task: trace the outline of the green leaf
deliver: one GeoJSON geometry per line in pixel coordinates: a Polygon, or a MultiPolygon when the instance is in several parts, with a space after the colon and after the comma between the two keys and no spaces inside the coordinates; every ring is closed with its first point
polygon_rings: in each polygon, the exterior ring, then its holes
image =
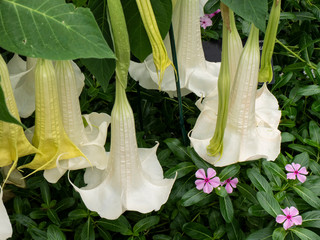
{"type": "Polygon", "coordinates": [[[51,201],[51,196],[49,187],[47,182],[45,181],[43,181],[40,185],[40,187],[42,199],[43,200],[45,204],[49,206],[49,205],[51,201]]]}
{"type": "Polygon", "coordinates": [[[303,168],[303,166],[308,167],[309,165],[309,159],[310,161],[308,153],[304,152],[303,153],[296,155],[293,160],[294,163],[299,163],[303,168]]]}
{"type": "Polygon", "coordinates": [[[232,202],[229,196],[225,196],[227,197],[220,197],[219,199],[220,207],[220,211],[224,219],[227,223],[231,223],[233,219],[234,214],[234,210],[233,207],[232,202]]]}
{"type": "Polygon", "coordinates": [[[49,226],[47,230],[47,239],[50,240],[62,240],[66,239],[65,235],[63,233],[60,229],[60,228],[55,225],[51,225],[53,224],[49,225],[49,226]]]}
{"type": "MultiPolygon", "coordinates": [[[[139,13],[135,0],[121,0],[126,20],[129,35],[130,45],[131,50],[134,56],[142,62],[152,51],[150,43],[146,32],[139,13]]],[[[165,37],[169,29],[171,23],[172,9],[172,5],[171,0],[151,0],[152,8],[155,9],[154,13],[156,18],[159,30],[163,39],[165,37]]]]}
{"type": "Polygon", "coordinates": [[[256,204],[258,204],[258,202],[256,198],[256,194],[257,192],[252,188],[248,185],[243,183],[238,183],[237,186],[237,188],[243,196],[253,203],[256,204]]]}
{"type": "Polygon", "coordinates": [[[301,213],[302,220],[303,218],[302,227],[307,227],[320,228],[320,212],[319,210],[316,210],[312,211],[306,212],[302,214],[301,213]]]}
{"type": "Polygon", "coordinates": [[[16,124],[21,126],[26,129],[26,128],[21,122],[11,115],[11,114],[8,108],[7,108],[4,94],[3,90],[1,86],[1,76],[0,79],[0,113],[1,111],[0,117],[0,121],[2,121],[16,124]]]}
{"type": "Polygon", "coordinates": [[[68,218],[73,220],[80,219],[88,217],[88,211],[83,209],[76,209],[74,210],[70,212],[69,211],[68,218]]]}
{"type": "Polygon", "coordinates": [[[202,224],[192,222],[184,224],[182,229],[187,235],[193,239],[198,240],[212,239],[212,234],[208,229],[207,227],[206,227],[202,224]]]}
{"type": "Polygon", "coordinates": [[[268,161],[263,161],[263,167],[267,169],[272,173],[277,176],[278,176],[283,179],[287,181],[286,175],[284,171],[275,163],[268,161]]]}
{"type": "Polygon", "coordinates": [[[290,81],[293,76],[293,72],[288,72],[286,73],[282,76],[281,76],[279,80],[273,85],[272,90],[273,92],[276,89],[281,87],[285,85],[290,81]]]}
{"type": "Polygon", "coordinates": [[[155,225],[159,223],[160,219],[160,217],[158,216],[151,216],[142,219],[135,224],[133,228],[133,233],[139,233],[141,232],[149,229],[155,225]]]}
{"type": "Polygon", "coordinates": [[[57,212],[62,211],[69,208],[73,206],[75,202],[75,199],[71,197],[66,198],[63,199],[59,202],[58,202],[55,209],[57,212]]]}
{"type": "Polygon", "coordinates": [[[195,171],[195,167],[193,163],[187,162],[182,162],[166,171],[164,175],[165,178],[174,178],[176,175],[177,173],[177,179],[178,179],[184,176],[193,171],[195,171]]]}
{"type": "Polygon", "coordinates": [[[10,219],[13,221],[17,221],[15,222],[19,223],[24,226],[30,228],[35,227],[37,226],[36,222],[35,222],[30,218],[22,214],[13,214],[12,217],[10,215],[10,219]]]}
{"type": "Polygon", "coordinates": [[[187,148],[187,152],[191,159],[194,163],[198,169],[203,169],[212,168],[212,165],[203,160],[195,151],[194,148],[192,148],[188,146],[187,148]]]}
{"type": "Polygon", "coordinates": [[[272,240],[273,228],[269,227],[263,229],[261,229],[249,235],[246,239],[247,240],[272,240]]]}
{"type": "Polygon", "coordinates": [[[272,216],[275,217],[280,214],[282,213],[281,208],[277,200],[270,194],[266,192],[258,192],[257,194],[257,198],[260,204],[264,209],[267,212],[272,216]]]}
{"type": "Polygon", "coordinates": [[[296,235],[302,240],[320,240],[320,236],[313,232],[307,229],[303,228],[296,227],[294,228],[290,228],[289,230],[291,231],[296,235]]]}
{"type": "Polygon", "coordinates": [[[313,191],[310,190],[302,186],[292,186],[293,190],[307,203],[313,207],[317,209],[320,209],[320,200],[313,191]]]}
{"type": "Polygon", "coordinates": [[[228,194],[225,188],[225,187],[222,186],[220,187],[215,188],[215,192],[218,196],[222,197],[226,197],[228,194]]]}
{"type": "Polygon", "coordinates": [[[226,229],[224,225],[220,225],[214,232],[214,239],[221,239],[226,232],[226,229]]]}
{"type": "Polygon", "coordinates": [[[300,144],[289,144],[288,147],[299,152],[303,152],[301,153],[305,152],[308,153],[313,156],[316,157],[317,157],[317,153],[316,152],[313,148],[309,146],[305,146],[300,144]]]}
{"type": "Polygon", "coordinates": [[[270,215],[263,209],[261,205],[253,205],[248,208],[248,213],[253,216],[262,217],[270,215]]]}
{"type": "Polygon", "coordinates": [[[316,122],[312,120],[312,121],[309,122],[309,132],[311,140],[315,141],[316,143],[320,144],[320,128],[316,122]]]}
{"type": "Polygon", "coordinates": [[[235,1],[231,0],[222,0],[222,2],[232,9],[234,12],[246,20],[250,22],[254,23],[254,25],[262,31],[264,32],[266,28],[266,24],[265,19],[267,18],[268,12],[268,1],[266,0],[262,0],[258,1],[254,0],[239,0],[235,1]]]}
{"type": "Polygon", "coordinates": [[[288,232],[286,230],[285,231],[283,227],[278,227],[280,228],[276,228],[273,232],[272,237],[273,240],[284,240],[288,232]]]}
{"type": "Polygon", "coordinates": [[[209,0],[205,5],[203,11],[204,9],[204,13],[209,14],[214,13],[218,9],[220,8],[220,4],[219,0],[211,0],[211,1],[209,0]]]}
{"type": "Polygon", "coordinates": [[[81,232],[81,240],[95,240],[95,234],[94,230],[93,225],[91,222],[90,218],[89,217],[87,221],[84,225],[81,232]]]}
{"type": "Polygon", "coordinates": [[[152,239],[155,240],[171,240],[173,239],[169,236],[164,234],[156,234],[158,235],[154,235],[152,239]]]}
{"type": "Polygon", "coordinates": [[[209,213],[208,218],[210,228],[214,230],[218,228],[219,228],[219,226],[223,225],[224,222],[223,221],[221,217],[220,211],[219,213],[217,210],[211,209],[209,213]]]}
{"type": "Polygon", "coordinates": [[[300,87],[297,92],[297,95],[304,96],[310,96],[320,94],[320,86],[318,85],[308,85],[306,86],[300,87]]]}
{"type": "Polygon", "coordinates": [[[309,167],[313,173],[320,176],[320,166],[316,161],[312,160],[310,160],[309,163],[309,167]]]}
{"type": "Polygon", "coordinates": [[[55,210],[53,209],[48,209],[47,212],[48,217],[54,224],[59,225],[60,225],[60,220],[55,210]]]}
{"type": "Polygon", "coordinates": [[[76,8],[71,4],[66,4],[64,0],[43,0],[39,6],[39,0],[23,0],[19,1],[7,0],[2,0],[0,8],[0,15],[3,20],[0,29],[0,46],[9,51],[17,53],[26,56],[37,58],[44,58],[54,60],[66,60],[80,58],[114,58],[114,55],[105,41],[93,16],[89,9],[81,8],[76,8]]]}
{"type": "Polygon", "coordinates": [[[178,159],[182,160],[186,161],[184,160],[190,159],[190,155],[189,157],[187,149],[185,146],[183,146],[179,139],[173,138],[167,138],[169,139],[165,139],[164,141],[172,152],[178,159]]]}
{"type": "Polygon", "coordinates": [[[205,193],[202,191],[195,188],[193,188],[183,195],[181,200],[182,202],[182,206],[186,206],[185,207],[193,205],[210,196],[210,195],[205,193]]]}
{"type": "Polygon", "coordinates": [[[231,223],[227,224],[226,228],[227,234],[229,240],[241,240],[245,238],[244,234],[239,225],[238,221],[235,219],[233,219],[233,221],[231,223]]]}
{"type": "Polygon", "coordinates": [[[296,139],[294,135],[290,133],[286,132],[282,132],[281,135],[281,143],[290,142],[294,141],[296,139]]]}
{"type": "Polygon", "coordinates": [[[256,170],[258,169],[248,169],[247,172],[247,174],[254,186],[260,191],[264,191],[268,193],[272,194],[272,189],[270,185],[266,179],[256,170]]]}
{"type": "Polygon", "coordinates": [[[101,219],[95,222],[104,229],[114,232],[118,232],[122,234],[123,235],[132,235],[131,225],[130,224],[127,219],[123,216],[120,216],[118,219],[114,220],[101,219]]]}
{"type": "Polygon", "coordinates": [[[110,233],[104,229],[98,226],[97,226],[100,236],[105,240],[112,240],[112,237],[110,233]]]}
{"type": "Polygon", "coordinates": [[[219,175],[220,181],[224,181],[228,179],[229,178],[233,177],[238,173],[240,169],[240,165],[236,164],[235,164],[228,166],[223,169],[220,173],[219,175]]]}

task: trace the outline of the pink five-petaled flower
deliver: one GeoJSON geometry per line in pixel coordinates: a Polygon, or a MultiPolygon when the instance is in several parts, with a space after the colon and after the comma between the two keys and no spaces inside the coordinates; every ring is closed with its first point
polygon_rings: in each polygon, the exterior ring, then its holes
{"type": "Polygon", "coordinates": [[[214,169],[210,168],[208,168],[207,171],[207,177],[204,169],[199,169],[195,174],[196,177],[201,179],[198,179],[195,181],[196,187],[199,190],[203,189],[204,192],[209,194],[212,190],[220,185],[220,181],[219,177],[214,177],[216,176],[216,172],[214,169]]]}
{"type": "Polygon", "coordinates": [[[204,29],[206,29],[206,27],[212,26],[212,21],[209,16],[203,15],[205,16],[200,17],[200,26],[204,29]]]}
{"type": "Polygon", "coordinates": [[[302,167],[302,169],[300,164],[291,163],[293,164],[287,164],[285,167],[285,169],[290,173],[287,173],[287,179],[291,179],[295,180],[296,178],[302,183],[306,181],[306,177],[305,175],[309,174],[308,173],[305,167],[302,167]]]}
{"type": "Polygon", "coordinates": [[[294,225],[301,225],[302,223],[302,218],[299,214],[299,211],[293,206],[289,208],[287,206],[285,209],[281,209],[285,215],[278,215],[276,218],[276,222],[278,223],[282,223],[284,222],[283,226],[285,230],[286,230],[294,225]]]}
{"type": "Polygon", "coordinates": [[[233,178],[235,179],[228,178],[228,179],[221,183],[221,185],[225,185],[226,184],[225,188],[227,192],[227,193],[231,193],[233,192],[233,188],[236,188],[236,186],[238,182],[238,178],[233,178]]]}

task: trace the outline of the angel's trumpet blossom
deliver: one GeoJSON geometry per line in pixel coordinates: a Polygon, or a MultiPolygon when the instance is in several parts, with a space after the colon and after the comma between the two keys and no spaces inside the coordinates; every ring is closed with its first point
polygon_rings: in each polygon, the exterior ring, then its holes
{"type": "Polygon", "coordinates": [[[83,85],[84,75],[76,78],[71,61],[56,61],[55,67],[59,96],[59,100],[62,119],[62,123],[66,133],[70,139],[81,151],[85,155],[87,159],[80,157],[56,161],[57,167],[50,169],[44,171],[44,176],[49,182],[54,183],[68,170],[74,170],[94,166],[100,169],[104,169],[107,164],[107,158],[104,147],[106,139],[108,126],[110,122],[110,116],[104,113],[93,113],[83,116],[87,125],[88,126],[84,127],[79,101],[79,93],[77,86],[83,85]],[[80,83],[76,84],[78,80],[80,83]]]}
{"type": "Polygon", "coordinates": [[[8,215],[2,200],[3,195],[3,191],[0,187],[1,194],[0,192],[0,222],[1,220],[0,229],[0,239],[4,240],[9,238],[11,237],[13,232],[11,223],[8,215]]]}
{"type": "Polygon", "coordinates": [[[161,84],[163,79],[166,68],[174,65],[169,58],[160,33],[154,13],[152,7],[150,0],[136,0],[137,5],[140,13],[141,18],[148,36],[152,49],[154,66],[155,66],[158,79],[159,88],[161,88],[161,84]],[[160,76],[158,75],[160,71],[160,76]]]}
{"type": "MultiPolygon", "coordinates": [[[[25,135],[22,127],[16,124],[0,121],[0,154],[1,158],[0,163],[0,167],[11,165],[10,170],[6,173],[6,178],[8,178],[10,174],[15,168],[17,164],[18,158],[38,152],[36,148],[28,141],[25,135]]],[[[9,73],[5,62],[0,55],[0,83],[4,93],[4,96],[6,100],[6,104],[12,116],[19,120],[20,120],[18,111],[13,92],[11,87],[11,83],[9,77],[9,73]]]]}
{"type": "Polygon", "coordinates": [[[274,48],[276,37],[280,16],[281,0],[274,0],[273,3],[270,14],[266,32],[264,40],[263,45],[261,60],[261,66],[259,74],[259,82],[271,82],[273,77],[273,71],[271,63],[274,48]]]}
{"type": "Polygon", "coordinates": [[[116,97],[114,106],[111,115],[111,148],[108,154],[108,164],[105,170],[100,170],[94,167],[87,169],[84,176],[84,180],[87,186],[80,188],[74,186],[79,193],[86,206],[92,211],[96,211],[100,216],[109,219],[117,219],[124,211],[129,210],[137,211],[144,213],[159,209],[167,200],[175,179],[164,179],[162,169],[156,156],[157,145],[150,149],[142,148],[138,148],[136,139],[134,119],[133,113],[126,96],[125,90],[129,64],[130,54],[129,44],[125,21],[120,0],[108,1],[108,7],[110,16],[116,55],[117,56],[116,67],[116,97]]]}
{"type": "Polygon", "coordinates": [[[35,70],[35,84],[36,114],[34,135],[32,141],[34,145],[38,148],[41,153],[37,153],[32,161],[29,163],[19,167],[20,168],[26,168],[35,169],[35,171],[56,168],[56,160],[61,160],[84,156],[82,152],[71,141],[64,130],[61,116],[57,86],[55,71],[51,61],[43,59],[38,59],[35,70]]]}
{"type": "Polygon", "coordinates": [[[217,93],[213,94],[202,102],[197,103],[201,110],[201,113],[191,134],[190,140],[192,145],[200,156],[208,162],[216,166],[226,166],[234,163],[265,158],[268,160],[275,160],[280,151],[281,136],[280,132],[277,128],[281,117],[281,113],[278,109],[278,103],[275,97],[270,93],[265,84],[257,91],[259,64],[260,53],[259,55],[258,30],[253,24],[251,30],[247,43],[244,48],[239,61],[234,83],[231,89],[228,118],[223,140],[224,150],[222,154],[218,156],[208,156],[206,148],[214,131],[215,122],[217,121],[217,110],[218,102],[217,93]]]}
{"type": "MultiPolygon", "coordinates": [[[[199,0],[177,0],[173,9],[172,22],[174,33],[178,66],[180,79],[181,94],[185,95],[193,91],[198,96],[207,96],[208,93],[217,87],[217,82],[219,73],[220,63],[215,63],[206,61],[204,55],[201,38],[199,6],[199,0]]],[[[133,79],[137,80],[142,87],[149,89],[158,89],[157,72],[154,66],[153,59],[153,55],[152,54],[147,57],[143,63],[138,63],[131,61],[129,71],[129,73],[133,79]]],[[[175,71],[170,67],[166,69],[161,86],[161,90],[167,92],[171,96],[176,95],[175,71]]],[[[167,35],[164,41],[167,50],[171,54],[171,49],[169,35],[167,35]]]]}
{"type": "Polygon", "coordinates": [[[34,75],[34,71],[37,59],[33,58],[27,57],[27,61],[25,61],[16,54],[12,58],[8,63],[8,69],[10,74],[10,78],[15,98],[19,112],[20,117],[25,118],[29,117],[33,113],[35,109],[35,94],[34,75]]]}

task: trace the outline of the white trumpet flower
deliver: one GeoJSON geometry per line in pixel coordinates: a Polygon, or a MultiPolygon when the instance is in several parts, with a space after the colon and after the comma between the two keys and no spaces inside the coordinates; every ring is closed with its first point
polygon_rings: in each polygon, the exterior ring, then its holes
{"type": "MultiPolygon", "coordinates": [[[[201,39],[199,5],[199,0],[177,0],[173,10],[172,21],[174,32],[180,82],[181,92],[183,96],[193,91],[198,96],[206,96],[211,91],[216,88],[219,73],[220,63],[209,62],[205,60],[201,39]]],[[[157,72],[154,66],[152,54],[145,59],[143,63],[138,63],[131,61],[129,71],[132,78],[139,82],[142,87],[149,89],[160,89],[167,92],[171,96],[175,95],[176,87],[174,71],[172,67],[168,67],[165,72],[161,86],[158,86],[158,81],[157,72]]],[[[169,36],[167,35],[164,41],[168,53],[171,60],[171,50],[169,36]]]]}
{"type": "Polygon", "coordinates": [[[275,160],[280,151],[281,136],[280,132],[277,128],[281,117],[281,113],[278,109],[278,103],[276,99],[268,90],[265,84],[257,91],[259,64],[259,57],[258,30],[253,26],[248,40],[240,58],[230,97],[228,118],[223,140],[224,148],[222,155],[214,156],[207,155],[207,147],[214,132],[215,124],[217,117],[218,96],[217,91],[211,93],[201,104],[200,100],[196,103],[201,111],[190,137],[191,144],[199,155],[208,162],[216,166],[226,166],[234,163],[265,158],[268,160],[275,160]]]}
{"type": "Polygon", "coordinates": [[[0,197],[0,223],[1,221],[0,228],[0,239],[3,240],[10,238],[12,236],[12,232],[13,232],[11,223],[5,207],[3,203],[2,196],[3,198],[3,191],[0,186],[0,192],[1,190],[0,197]]]}
{"type": "Polygon", "coordinates": [[[133,112],[127,99],[125,90],[127,83],[127,77],[130,58],[130,52],[128,35],[123,12],[120,0],[115,0],[109,2],[108,6],[111,22],[111,26],[114,42],[114,47],[117,59],[116,64],[116,97],[114,106],[111,115],[111,144],[110,153],[108,153],[108,164],[105,170],[100,170],[96,168],[87,168],[84,177],[84,182],[88,185],[79,189],[73,184],[74,188],[80,193],[81,197],[87,208],[98,213],[101,217],[109,219],[117,219],[124,211],[129,210],[145,213],[160,209],[161,205],[167,201],[175,179],[164,179],[162,169],[158,161],[156,154],[157,145],[150,149],[141,149],[137,147],[135,127],[133,112]]]}
{"type": "Polygon", "coordinates": [[[107,159],[104,147],[107,135],[107,129],[110,122],[110,116],[104,113],[93,113],[83,116],[87,125],[85,128],[84,126],[79,103],[77,86],[83,85],[84,78],[83,73],[81,78],[75,76],[71,61],[57,61],[55,64],[55,68],[57,81],[62,122],[66,133],[70,139],[80,150],[86,157],[87,159],[80,157],[57,161],[57,167],[55,168],[44,170],[44,176],[48,182],[54,183],[57,182],[62,175],[68,170],[73,170],[85,168],[91,166],[95,166],[99,169],[104,169],[107,163],[107,159]],[[77,81],[83,82],[78,84],[77,81]]]}

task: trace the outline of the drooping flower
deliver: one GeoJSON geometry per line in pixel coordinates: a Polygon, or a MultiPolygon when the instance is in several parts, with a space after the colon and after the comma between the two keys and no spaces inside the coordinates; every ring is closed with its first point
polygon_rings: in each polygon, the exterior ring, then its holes
{"type": "Polygon", "coordinates": [[[287,179],[290,179],[295,180],[296,178],[302,183],[304,183],[306,181],[306,177],[305,175],[309,174],[308,173],[305,167],[301,167],[301,165],[299,164],[294,163],[290,164],[287,164],[285,167],[285,169],[290,173],[287,173],[287,179]]]}
{"type": "Polygon", "coordinates": [[[3,191],[1,187],[0,188],[0,192],[1,190],[0,197],[0,223],[1,221],[0,228],[0,239],[3,240],[10,238],[12,236],[12,232],[13,232],[11,223],[5,207],[3,203],[2,196],[3,198],[3,191]]]}
{"type": "MultiPolygon", "coordinates": [[[[180,80],[181,94],[185,95],[193,91],[198,96],[206,96],[211,91],[216,88],[220,65],[220,63],[209,62],[205,60],[204,54],[202,46],[199,18],[199,0],[178,0],[174,8],[173,7],[172,23],[174,34],[177,58],[180,80]]],[[[139,82],[142,87],[149,89],[158,89],[158,85],[157,72],[155,68],[151,54],[145,59],[143,63],[138,63],[131,61],[129,71],[132,78],[139,82]]],[[[174,69],[170,67],[165,71],[163,80],[161,86],[161,90],[166,92],[171,96],[176,96],[176,83],[174,69]]],[[[171,57],[171,48],[169,36],[168,34],[164,41],[165,45],[170,57],[171,57]]]]}
{"type": "Polygon", "coordinates": [[[204,29],[205,29],[210,26],[212,26],[212,21],[210,17],[205,15],[201,17],[200,18],[200,26],[204,29]]]}
{"type": "Polygon", "coordinates": [[[155,66],[158,79],[159,90],[161,88],[161,84],[163,79],[166,68],[174,65],[169,58],[160,33],[155,17],[150,0],[136,0],[140,15],[146,31],[152,48],[154,66],[155,66]]]}
{"type": "Polygon", "coordinates": [[[295,225],[301,225],[302,223],[302,218],[299,214],[299,212],[295,207],[291,206],[290,208],[286,207],[285,209],[280,209],[283,211],[284,215],[278,215],[276,218],[276,222],[279,223],[283,223],[283,226],[285,230],[295,225]]]}
{"type": "Polygon", "coordinates": [[[84,181],[88,185],[80,189],[74,185],[75,190],[79,192],[84,203],[91,211],[95,211],[102,217],[109,219],[117,219],[124,211],[129,210],[137,211],[144,213],[159,209],[167,200],[175,179],[164,179],[162,169],[158,161],[156,154],[157,145],[150,149],[142,148],[138,148],[136,139],[134,119],[133,113],[126,96],[125,88],[126,88],[128,70],[130,59],[130,53],[128,36],[121,4],[120,0],[116,0],[108,2],[108,9],[109,11],[116,55],[116,97],[114,106],[111,115],[111,144],[110,153],[107,153],[108,159],[106,170],[100,170],[94,167],[85,169],[84,181]]]}
{"type": "Polygon", "coordinates": [[[223,185],[221,186],[226,185],[225,188],[227,192],[227,193],[231,193],[233,192],[233,188],[236,188],[236,186],[238,183],[238,178],[229,178],[220,184],[223,185]]]}
{"type": "Polygon", "coordinates": [[[63,127],[60,109],[56,78],[54,68],[51,61],[43,59],[38,59],[35,70],[35,84],[36,114],[34,135],[32,141],[35,146],[39,149],[40,153],[37,153],[31,162],[21,166],[18,168],[26,168],[35,169],[35,171],[54,168],[56,167],[56,161],[78,157],[85,157],[83,154],[71,141],[67,135],[63,127]]]}
{"type": "Polygon", "coordinates": [[[57,182],[62,175],[68,170],[74,170],[94,166],[100,169],[104,169],[107,164],[107,158],[104,147],[107,133],[107,129],[110,122],[110,116],[103,113],[93,113],[83,116],[87,125],[85,128],[84,126],[79,103],[77,85],[84,85],[76,81],[84,82],[84,76],[76,78],[71,62],[72,61],[56,61],[55,67],[59,97],[60,108],[63,127],[67,135],[70,139],[80,150],[87,158],[80,157],[56,161],[57,167],[50,169],[44,171],[44,176],[49,182],[53,183],[57,182]]]}
{"type": "Polygon", "coordinates": [[[242,52],[233,85],[231,90],[228,117],[223,140],[224,151],[222,155],[214,156],[209,156],[206,149],[214,132],[217,119],[218,96],[216,91],[211,93],[209,97],[205,98],[202,102],[198,101],[197,104],[201,111],[190,137],[191,144],[199,155],[205,160],[216,166],[226,166],[234,163],[265,158],[268,160],[274,160],[280,152],[281,135],[277,127],[280,121],[281,113],[278,109],[278,103],[275,97],[270,93],[265,85],[257,91],[259,64],[259,55],[258,30],[253,26],[245,47],[242,52]]]}
{"type": "MultiPolygon", "coordinates": [[[[10,170],[7,172],[5,182],[15,168],[17,164],[18,158],[21,157],[39,152],[35,147],[30,144],[25,135],[22,127],[16,124],[0,121],[0,157],[1,155],[0,163],[0,167],[11,165],[10,170]]],[[[14,96],[11,86],[8,70],[6,64],[1,55],[0,56],[0,74],[1,78],[0,83],[4,93],[4,96],[6,100],[6,104],[12,116],[19,120],[20,119],[14,96]]]]}
{"type": "Polygon", "coordinates": [[[220,186],[220,181],[219,177],[214,177],[216,176],[216,172],[214,169],[210,168],[208,168],[207,171],[207,176],[206,174],[204,170],[205,169],[199,169],[195,174],[196,177],[200,179],[195,180],[196,188],[199,190],[203,189],[203,193],[204,192],[208,194],[212,192],[213,188],[220,186]]]}

